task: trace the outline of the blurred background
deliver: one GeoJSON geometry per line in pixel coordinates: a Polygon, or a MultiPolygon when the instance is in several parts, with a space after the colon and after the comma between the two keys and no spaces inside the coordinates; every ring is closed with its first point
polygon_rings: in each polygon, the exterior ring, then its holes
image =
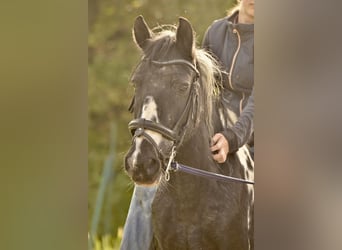
{"type": "Polygon", "coordinates": [[[146,21],[151,28],[161,24],[177,24],[179,16],[183,16],[190,20],[196,33],[197,45],[200,46],[204,33],[213,20],[218,19],[225,16],[227,10],[236,3],[232,0],[194,0],[190,1],[176,0],[89,0],[88,5],[88,110],[89,119],[88,134],[88,221],[90,245],[95,249],[118,248],[134,185],[126,175],[123,168],[123,157],[129,146],[131,138],[127,126],[132,117],[128,110],[133,93],[133,89],[129,84],[129,78],[134,67],[140,59],[140,53],[133,42],[131,30],[135,19],[138,15],[143,15],[146,21]]]}
{"type": "MultiPolygon", "coordinates": [[[[160,24],[176,24],[178,16],[188,17],[197,33],[197,42],[201,41],[206,28],[213,20],[224,16],[232,1],[178,1],[91,1],[87,2],[80,0],[72,1],[66,0],[34,1],[3,1],[0,10],[1,39],[0,78],[0,166],[1,222],[0,235],[1,249],[50,250],[87,249],[87,235],[95,235],[94,249],[117,249],[133,187],[123,170],[123,156],[130,142],[127,124],[131,117],[127,110],[132,92],[127,80],[139,58],[139,52],[131,40],[131,29],[136,16],[142,14],[151,27],[160,24]]],[[[342,45],[341,27],[341,9],[336,1],[278,1],[264,0],[256,3],[255,54],[256,113],[255,117],[256,143],[256,196],[255,217],[256,249],[299,250],[342,250],[342,183],[341,152],[342,144],[341,85],[342,45]]]]}
{"type": "MultiPolygon", "coordinates": [[[[50,250],[87,249],[87,234],[96,236],[95,249],[117,249],[121,229],[124,223],[133,186],[122,170],[123,156],[130,142],[127,124],[131,117],[127,110],[132,93],[127,81],[139,57],[139,52],[131,40],[131,28],[136,15],[143,14],[150,26],[176,23],[178,16],[184,16],[191,20],[200,42],[207,26],[215,19],[224,16],[232,1],[164,1],[89,1],[89,14],[86,1],[78,0],[33,1],[3,1],[0,10],[1,39],[0,78],[0,168],[1,222],[0,235],[1,249],[50,250]]],[[[256,113],[255,117],[256,143],[256,196],[255,217],[256,249],[299,250],[342,250],[342,183],[341,152],[342,144],[341,85],[342,45],[341,25],[341,9],[336,1],[281,1],[263,0],[256,3],[255,54],[256,113]]]]}

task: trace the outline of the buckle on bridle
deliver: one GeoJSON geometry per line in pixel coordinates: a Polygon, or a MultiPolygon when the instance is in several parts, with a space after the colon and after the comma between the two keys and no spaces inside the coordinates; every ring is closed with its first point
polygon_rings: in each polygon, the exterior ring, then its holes
{"type": "Polygon", "coordinates": [[[165,171],[165,180],[168,181],[170,180],[170,175],[171,165],[176,155],[176,146],[173,146],[171,152],[167,166],[167,167],[165,171]]]}
{"type": "Polygon", "coordinates": [[[142,128],[137,128],[134,134],[136,137],[139,137],[144,134],[144,129],[142,128]]]}

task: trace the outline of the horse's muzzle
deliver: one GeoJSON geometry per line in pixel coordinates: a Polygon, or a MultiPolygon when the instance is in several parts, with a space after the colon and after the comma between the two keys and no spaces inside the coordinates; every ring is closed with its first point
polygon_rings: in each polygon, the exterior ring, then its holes
{"type": "Polygon", "coordinates": [[[154,150],[150,144],[143,140],[140,146],[140,148],[136,148],[136,142],[132,145],[125,157],[125,169],[130,178],[138,185],[149,185],[156,184],[159,180],[161,173],[161,162],[156,155],[154,150]]]}

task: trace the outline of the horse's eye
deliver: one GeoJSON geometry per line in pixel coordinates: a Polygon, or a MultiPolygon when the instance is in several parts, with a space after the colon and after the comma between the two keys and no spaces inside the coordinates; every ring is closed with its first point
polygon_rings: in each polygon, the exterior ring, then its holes
{"type": "Polygon", "coordinates": [[[177,82],[179,83],[175,83],[174,86],[177,91],[181,92],[185,92],[187,89],[188,91],[188,89],[190,85],[188,82],[177,82]]]}

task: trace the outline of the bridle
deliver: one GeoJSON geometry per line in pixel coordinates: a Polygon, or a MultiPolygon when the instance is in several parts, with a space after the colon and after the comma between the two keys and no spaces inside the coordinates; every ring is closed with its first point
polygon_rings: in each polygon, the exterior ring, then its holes
{"type": "MultiPolygon", "coordinates": [[[[214,178],[223,181],[231,180],[249,184],[254,184],[254,182],[229,176],[226,176],[198,169],[177,163],[174,159],[175,158],[178,146],[182,144],[185,136],[185,128],[187,128],[191,119],[187,118],[196,103],[198,94],[197,90],[200,74],[196,67],[196,65],[188,61],[182,59],[178,59],[167,61],[157,61],[144,58],[143,61],[148,61],[156,65],[162,66],[182,64],[191,68],[196,74],[191,84],[189,95],[184,109],[180,117],[172,129],[169,128],[159,123],[141,118],[134,119],[128,123],[128,127],[133,136],[132,143],[137,138],[143,136],[152,146],[162,164],[167,166],[165,172],[165,178],[168,182],[170,178],[170,171],[180,171],[199,176],[214,178]],[[165,156],[154,140],[145,130],[150,130],[160,134],[165,138],[173,142],[173,144],[170,155],[165,156]],[[166,159],[168,159],[168,163],[166,165],[166,159]]],[[[131,110],[135,100],[133,99],[129,109],[131,110]]]]}
{"type": "Polygon", "coordinates": [[[169,65],[181,64],[186,65],[192,69],[196,74],[191,84],[189,94],[185,106],[181,115],[176,123],[172,129],[169,128],[160,123],[157,123],[153,121],[142,118],[138,118],[133,120],[129,122],[128,127],[133,135],[133,142],[136,137],[144,136],[147,141],[152,145],[162,163],[165,164],[168,157],[169,156],[165,156],[154,140],[145,130],[150,130],[156,132],[160,134],[165,138],[172,141],[174,151],[181,145],[184,139],[185,133],[185,129],[190,122],[190,118],[189,120],[188,117],[195,104],[197,92],[196,89],[198,85],[197,82],[199,78],[199,72],[195,66],[191,63],[187,61],[182,59],[178,59],[172,60],[166,62],[154,61],[156,60],[142,59],[150,61],[153,64],[162,66],[169,65]]]}

